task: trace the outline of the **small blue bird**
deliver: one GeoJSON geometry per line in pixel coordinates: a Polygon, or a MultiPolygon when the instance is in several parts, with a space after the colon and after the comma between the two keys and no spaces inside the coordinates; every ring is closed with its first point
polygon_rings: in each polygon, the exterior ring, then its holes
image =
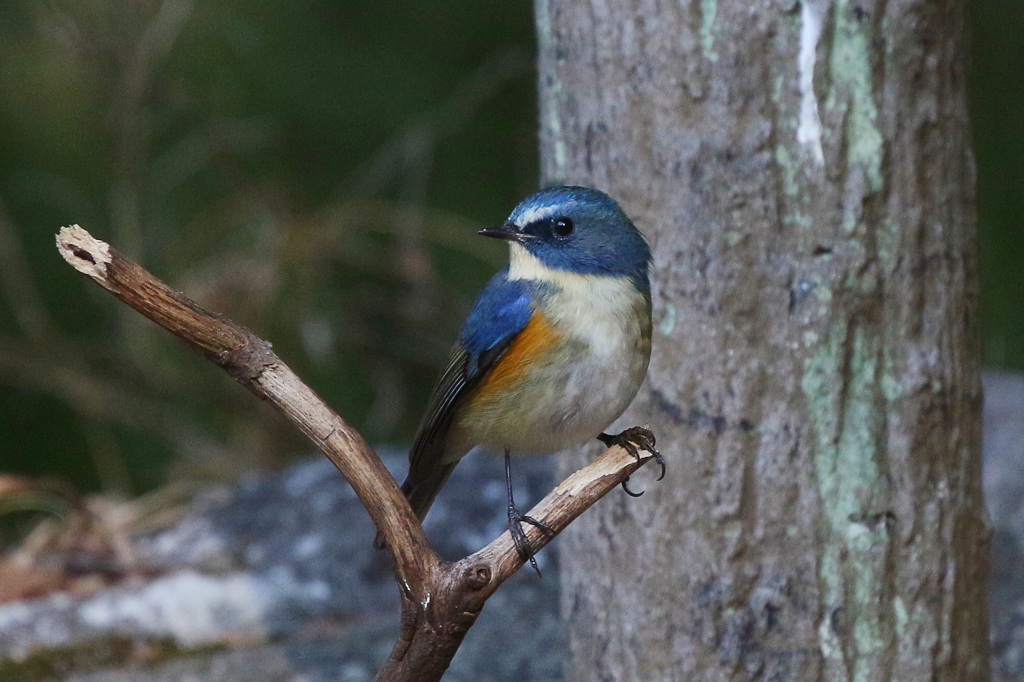
{"type": "Polygon", "coordinates": [[[410,454],[409,476],[401,488],[421,521],[458,461],[475,446],[505,454],[509,526],[519,554],[536,566],[520,523],[526,522],[550,531],[545,525],[519,513],[512,497],[509,454],[547,454],[597,438],[607,445],[620,444],[637,456],[637,446],[655,453],[653,433],[637,427],[612,437],[602,431],[620,416],[636,395],[648,369],[651,346],[651,300],[648,270],[652,255],[646,241],[615,201],[595,188],[565,186],[543,190],[522,200],[502,226],[480,230],[479,234],[509,241],[511,263],[491,279],[474,304],[433,393],[410,454]]]}

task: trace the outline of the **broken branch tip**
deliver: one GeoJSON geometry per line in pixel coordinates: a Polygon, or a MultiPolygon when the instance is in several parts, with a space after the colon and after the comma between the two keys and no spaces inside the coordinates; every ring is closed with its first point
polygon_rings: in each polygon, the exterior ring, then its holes
{"type": "Polygon", "coordinates": [[[111,261],[110,248],[108,244],[95,238],[87,231],[77,224],[62,227],[56,237],[56,244],[59,252],[64,259],[77,270],[102,283],[106,277],[106,269],[111,261]]]}

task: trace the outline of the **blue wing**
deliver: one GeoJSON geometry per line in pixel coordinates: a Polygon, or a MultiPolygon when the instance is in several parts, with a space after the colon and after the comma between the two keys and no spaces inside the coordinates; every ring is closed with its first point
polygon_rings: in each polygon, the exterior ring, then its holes
{"type": "Polygon", "coordinates": [[[530,286],[524,280],[507,280],[508,268],[495,275],[481,293],[470,312],[459,336],[459,344],[468,354],[465,376],[470,379],[484,374],[530,320],[533,312],[530,286]]]}
{"type": "Polygon", "coordinates": [[[443,463],[445,440],[456,411],[529,321],[533,312],[530,284],[520,280],[509,280],[507,267],[492,278],[474,304],[443,372],[431,396],[410,455],[409,475],[403,488],[419,518],[423,517],[455,463],[443,463]]]}

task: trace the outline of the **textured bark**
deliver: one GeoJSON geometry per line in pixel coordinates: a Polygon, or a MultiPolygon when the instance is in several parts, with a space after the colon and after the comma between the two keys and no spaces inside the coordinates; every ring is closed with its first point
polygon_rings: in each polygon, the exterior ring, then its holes
{"type": "MultiPolygon", "coordinates": [[[[650,422],[669,465],[668,477],[639,500],[612,496],[572,526],[563,541],[564,611],[570,621],[574,680],[983,680],[988,677],[986,612],[987,540],[980,489],[980,391],[976,342],[977,279],[974,239],[974,176],[965,99],[964,3],[944,0],[766,2],[537,0],[544,181],[594,185],[617,197],[654,245],[655,350],[647,383],[627,416],[630,423],[650,422]]],[[[585,455],[570,452],[561,465],[575,469],[585,455]]]]}

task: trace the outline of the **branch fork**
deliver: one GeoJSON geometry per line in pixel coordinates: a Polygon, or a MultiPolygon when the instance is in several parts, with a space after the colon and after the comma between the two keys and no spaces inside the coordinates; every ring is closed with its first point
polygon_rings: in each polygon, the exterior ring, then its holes
{"type": "MultiPolygon", "coordinates": [[[[440,679],[489,596],[523,564],[508,530],[476,553],[452,563],[443,562],[430,546],[420,524],[392,476],[361,435],[340,417],[273,352],[271,344],[240,325],[204,309],[75,224],[61,229],[56,239],[59,252],[68,263],[112,293],[117,298],[196,349],[263,400],[268,401],[316,444],[346,478],[393,552],[396,576],[402,597],[401,634],[377,681],[428,681],[440,679]]],[[[550,527],[555,535],[654,456],[642,451],[639,458],[614,445],[585,467],[571,475],[529,511],[529,515],[550,527]]],[[[524,527],[531,548],[538,550],[555,537],[532,526],[524,527]]]]}

